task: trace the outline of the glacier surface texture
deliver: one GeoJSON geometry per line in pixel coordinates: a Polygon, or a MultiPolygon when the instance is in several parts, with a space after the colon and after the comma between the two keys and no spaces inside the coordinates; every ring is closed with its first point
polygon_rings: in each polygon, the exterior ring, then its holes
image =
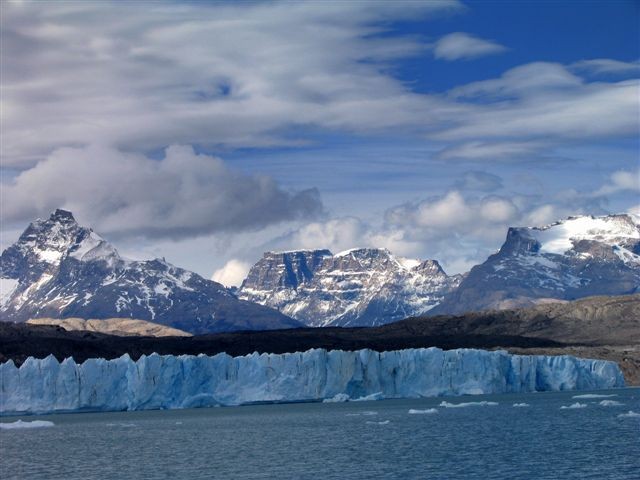
{"type": "Polygon", "coordinates": [[[70,411],[112,411],[187,408],[223,405],[238,405],[259,402],[284,402],[317,401],[344,394],[353,399],[369,396],[380,398],[411,398],[453,395],[545,391],[603,389],[624,386],[624,379],[616,362],[580,359],[569,356],[521,356],[499,351],[464,349],[444,351],[436,348],[378,352],[370,350],[348,351],[315,349],[300,353],[272,354],[254,354],[234,358],[224,353],[213,356],[164,356],[153,354],[134,361],[128,355],[112,360],[90,359],[79,365],[71,357],[60,363],[52,356],[42,359],[28,358],[18,369],[11,360],[0,366],[0,414],[43,413],[70,411]]]}

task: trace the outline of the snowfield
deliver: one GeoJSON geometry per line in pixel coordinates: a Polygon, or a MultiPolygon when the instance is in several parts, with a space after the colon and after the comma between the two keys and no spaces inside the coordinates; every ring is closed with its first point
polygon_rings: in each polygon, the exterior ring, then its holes
{"type": "Polygon", "coordinates": [[[0,365],[0,414],[45,413],[68,411],[113,411],[188,408],[248,404],[256,402],[287,402],[360,399],[413,398],[453,395],[568,390],[604,389],[624,386],[623,376],[617,364],[608,361],[579,359],[568,356],[517,356],[505,352],[464,349],[444,351],[436,348],[381,352],[363,350],[352,352],[315,349],[300,353],[272,354],[254,354],[234,358],[224,353],[213,356],[162,356],[155,354],[133,361],[127,354],[114,360],[90,359],[79,365],[71,358],[60,363],[52,356],[42,359],[29,358],[18,369],[12,361],[0,365]]]}

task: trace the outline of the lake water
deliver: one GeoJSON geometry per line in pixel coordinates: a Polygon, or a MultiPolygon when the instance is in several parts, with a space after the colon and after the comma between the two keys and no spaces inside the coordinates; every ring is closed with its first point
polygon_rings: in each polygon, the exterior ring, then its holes
{"type": "MultiPolygon", "coordinates": [[[[188,410],[52,415],[21,418],[25,421],[48,421],[55,425],[40,428],[0,430],[0,479],[13,479],[210,479],[414,478],[425,479],[625,479],[640,478],[640,417],[624,413],[640,411],[640,389],[627,389],[596,393],[610,397],[572,398],[585,392],[542,393],[324,404],[267,405],[188,410]],[[486,402],[455,408],[438,406],[442,403],[486,402]],[[586,407],[563,408],[578,403],[586,407]]],[[[17,418],[0,418],[1,423],[16,422],[17,418]]]]}

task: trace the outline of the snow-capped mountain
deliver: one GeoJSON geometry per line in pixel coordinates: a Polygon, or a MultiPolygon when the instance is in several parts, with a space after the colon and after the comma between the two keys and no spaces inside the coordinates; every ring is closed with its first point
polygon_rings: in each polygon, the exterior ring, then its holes
{"type": "Polygon", "coordinates": [[[0,258],[0,319],[4,321],[25,321],[31,318],[49,317],[54,318],[132,318],[150,321],[194,333],[248,329],[269,329],[301,326],[298,322],[272,309],[237,299],[231,292],[220,284],[161,260],[133,261],[121,257],[113,246],[90,229],[78,225],[71,213],[63,210],[56,210],[48,220],[39,220],[29,225],[17,242],[3,252],[0,258]]]}
{"type": "Polygon", "coordinates": [[[550,299],[570,300],[595,295],[616,295],[640,292],[640,217],[628,214],[620,214],[599,217],[587,216],[570,217],[566,220],[542,227],[510,228],[505,242],[499,252],[489,257],[483,264],[473,267],[456,291],[447,296],[430,314],[443,313],[455,313],[492,308],[506,308],[531,305],[550,299]]]}
{"type": "Polygon", "coordinates": [[[284,252],[267,252],[260,261],[253,266],[238,292],[239,298],[270,306],[310,326],[365,326],[378,325],[425,313],[440,302],[444,295],[456,287],[462,278],[458,275],[449,277],[435,260],[418,261],[396,257],[385,249],[362,248],[350,250],[334,255],[328,250],[307,250],[284,252]]]}

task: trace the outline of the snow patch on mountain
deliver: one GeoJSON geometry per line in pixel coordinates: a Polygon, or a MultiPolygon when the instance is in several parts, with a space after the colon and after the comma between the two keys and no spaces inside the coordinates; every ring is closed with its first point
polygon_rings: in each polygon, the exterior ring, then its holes
{"type": "Polygon", "coordinates": [[[0,308],[4,307],[11,297],[18,286],[20,282],[16,279],[8,278],[0,278],[0,308]]]}
{"type": "Polygon", "coordinates": [[[575,243],[582,240],[594,241],[617,246],[622,240],[640,240],[640,230],[634,216],[628,215],[624,219],[616,216],[598,217],[586,216],[574,217],[545,227],[529,229],[531,236],[537,240],[540,245],[539,253],[546,253],[562,255],[574,248],[575,243]]]}

